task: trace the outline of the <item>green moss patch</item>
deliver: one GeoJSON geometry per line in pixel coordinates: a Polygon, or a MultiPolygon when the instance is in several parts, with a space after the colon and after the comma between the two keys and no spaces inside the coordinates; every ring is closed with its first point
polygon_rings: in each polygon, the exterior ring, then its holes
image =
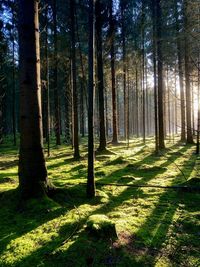
{"type": "Polygon", "coordinates": [[[117,234],[116,230],[115,223],[111,220],[105,215],[101,214],[97,214],[89,217],[86,224],[87,225],[86,229],[93,235],[98,237],[111,238],[109,237],[117,238],[117,234]]]}

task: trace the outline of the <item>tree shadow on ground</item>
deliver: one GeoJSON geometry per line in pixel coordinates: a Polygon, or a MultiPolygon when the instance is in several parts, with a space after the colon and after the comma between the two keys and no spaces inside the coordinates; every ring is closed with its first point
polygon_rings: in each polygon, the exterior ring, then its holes
{"type": "MultiPolygon", "coordinates": [[[[171,193],[167,190],[161,192],[158,200],[151,209],[151,214],[147,216],[144,222],[134,234],[131,238],[131,242],[115,247],[111,240],[99,239],[90,238],[84,228],[84,225],[89,215],[103,213],[108,215],[129,200],[145,199],[150,201],[148,191],[146,194],[141,188],[135,189],[124,187],[117,192],[117,188],[109,194],[111,188],[101,186],[100,189],[105,191],[109,195],[107,203],[100,203],[96,200],[87,202],[95,208],[85,214],[81,214],[78,220],[71,223],[67,223],[59,229],[59,235],[49,242],[47,242],[41,247],[17,263],[20,266],[30,266],[30,263],[37,265],[42,264],[45,266],[89,266],[88,261],[92,261],[93,266],[104,266],[108,265],[119,266],[148,266],[146,265],[140,265],[147,263],[150,256],[150,262],[149,266],[154,263],[155,259],[166,240],[168,231],[177,208],[177,193],[173,191],[171,193]],[[132,240],[138,238],[137,242],[131,244],[132,240]],[[134,251],[129,251],[131,246],[134,251]],[[75,254],[80,256],[75,259],[75,254]],[[99,205],[96,209],[94,205],[99,205]]],[[[85,187],[82,187],[82,192],[80,195],[80,187],[72,187],[71,194],[74,204],[78,209],[81,204],[87,203],[83,194],[85,187]]],[[[141,181],[147,182],[154,178],[153,174],[147,178],[143,177],[141,181]]],[[[155,158],[151,161],[150,156],[140,162],[155,162],[155,158]]],[[[165,166],[172,163],[166,159],[165,166]]],[[[60,199],[60,204],[64,203],[64,199],[60,199]]],[[[38,225],[45,222],[44,218],[38,225]]],[[[56,215],[62,214],[62,210],[56,215]]],[[[153,204],[149,203],[148,207],[153,204]]],[[[184,151],[188,150],[184,147],[184,151]]],[[[59,203],[59,200],[54,199],[59,203]]],[[[111,174],[115,175],[116,173],[111,174]]]]}

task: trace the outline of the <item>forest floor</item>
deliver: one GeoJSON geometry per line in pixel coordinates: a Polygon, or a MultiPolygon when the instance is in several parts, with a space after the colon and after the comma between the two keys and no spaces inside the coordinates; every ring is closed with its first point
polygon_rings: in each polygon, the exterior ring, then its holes
{"type": "Polygon", "coordinates": [[[148,139],[145,146],[140,139],[132,140],[128,149],[124,142],[119,146],[107,146],[112,153],[96,155],[95,173],[97,184],[97,196],[93,199],[86,198],[87,156],[87,145],[83,142],[81,149],[82,159],[77,162],[72,159],[72,148],[64,145],[51,148],[51,155],[47,160],[49,176],[55,185],[63,189],[52,199],[46,199],[30,200],[25,203],[19,203],[16,189],[18,184],[17,175],[17,150],[10,145],[1,145],[0,152],[0,266],[18,266],[75,267],[94,266],[98,267],[109,266],[175,266],[196,267],[200,266],[200,195],[198,191],[165,188],[141,187],[132,187],[128,185],[150,185],[167,186],[185,184],[193,185],[198,184],[199,175],[200,167],[200,157],[195,155],[195,146],[183,146],[178,143],[173,143],[168,141],[166,149],[158,157],[154,153],[153,139],[148,139]],[[107,215],[116,225],[117,238],[108,236],[104,237],[94,235],[88,232],[86,225],[88,217],[95,214],[107,215]],[[100,185],[100,183],[112,183],[116,185],[100,185]],[[128,186],[117,186],[117,184],[125,184],[128,186]]]}

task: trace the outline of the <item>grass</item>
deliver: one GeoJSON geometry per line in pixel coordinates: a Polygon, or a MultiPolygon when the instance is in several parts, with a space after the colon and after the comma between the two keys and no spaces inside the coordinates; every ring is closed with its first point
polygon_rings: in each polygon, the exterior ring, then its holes
{"type": "Polygon", "coordinates": [[[118,187],[117,184],[154,185],[198,185],[200,158],[194,154],[195,147],[168,143],[166,149],[160,156],[156,156],[153,151],[154,146],[152,140],[148,139],[145,146],[141,139],[131,140],[129,149],[124,142],[117,146],[109,145],[108,149],[112,153],[97,153],[95,164],[96,181],[100,183],[114,183],[116,186],[97,186],[97,197],[91,200],[86,198],[85,185],[87,174],[87,147],[84,142],[81,146],[82,159],[78,161],[73,161],[71,148],[66,146],[51,147],[51,155],[47,160],[47,164],[49,175],[55,185],[63,189],[51,200],[47,198],[20,203],[18,199],[17,186],[17,149],[8,144],[4,144],[0,149],[1,153],[0,160],[0,266],[4,267],[17,266],[46,266],[50,267],[69,266],[94,266],[98,267],[109,266],[160,266],[200,266],[199,256],[200,248],[200,194],[196,192],[187,192],[179,190],[152,188],[134,188],[126,186],[118,187]],[[107,238],[90,234],[87,229],[88,219],[100,217],[112,222],[116,228],[118,238],[107,238]]]}

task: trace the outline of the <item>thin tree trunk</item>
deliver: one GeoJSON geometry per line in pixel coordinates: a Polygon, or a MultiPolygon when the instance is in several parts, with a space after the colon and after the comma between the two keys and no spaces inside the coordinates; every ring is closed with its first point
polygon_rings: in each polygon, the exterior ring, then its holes
{"type": "Polygon", "coordinates": [[[198,63],[198,86],[197,84],[198,88],[198,93],[197,97],[198,105],[198,110],[197,125],[197,137],[196,150],[196,154],[199,155],[200,151],[200,146],[199,148],[200,143],[199,138],[200,140],[200,70],[199,72],[200,68],[200,63],[198,63]]]}
{"type": "Polygon", "coordinates": [[[45,100],[44,106],[45,110],[44,115],[45,116],[43,122],[44,120],[46,137],[47,147],[47,152],[48,158],[50,155],[50,110],[49,91],[49,68],[48,49],[48,6],[47,4],[45,11],[45,52],[44,50],[45,56],[45,61],[44,76],[46,80],[45,88],[44,92],[45,100]]]}
{"type": "Polygon", "coordinates": [[[123,66],[123,84],[124,102],[124,135],[125,141],[127,138],[127,98],[126,77],[126,71],[127,73],[126,66],[126,46],[125,29],[125,20],[124,16],[125,14],[124,5],[124,1],[122,0],[120,1],[121,17],[121,32],[122,42],[123,66]]]}
{"type": "Polygon", "coordinates": [[[4,143],[3,142],[3,134],[4,114],[5,116],[4,111],[5,93],[5,79],[4,66],[5,58],[4,60],[5,50],[4,38],[3,31],[3,23],[0,19],[0,144],[4,143]]]}
{"type": "Polygon", "coordinates": [[[103,68],[102,49],[102,19],[101,15],[102,9],[102,4],[100,0],[96,0],[95,10],[96,18],[96,44],[97,64],[97,84],[99,100],[99,125],[100,133],[99,142],[99,146],[98,150],[102,151],[106,149],[106,139],[105,124],[104,105],[104,85],[103,68]]]}
{"type": "Polygon", "coordinates": [[[53,33],[54,43],[54,53],[53,58],[54,62],[53,63],[53,67],[54,91],[54,100],[55,124],[54,129],[55,127],[56,145],[60,145],[61,144],[60,135],[61,130],[60,127],[60,111],[59,104],[60,106],[59,100],[58,83],[57,79],[58,69],[58,60],[57,56],[58,52],[57,39],[57,9],[56,0],[53,0],[53,9],[52,7],[53,15],[53,27],[54,35],[53,33]]]}
{"type": "Polygon", "coordinates": [[[158,75],[158,112],[159,138],[159,149],[163,149],[165,148],[164,139],[164,128],[163,103],[163,61],[162,42],[162,17],[161,4],[161,0],[157,0],[156,3],[156,18],[157,38],[157,47],[158,75]]]}
{"type": "Polygon", "coordinates": [[[166,82],[167,86],[166,86],[168,97],[167,96],[168,104],[168,128],[169,140],[171,137],[171,111],[170,113],[171,109],[170,111],[171,107],[170,102],[171,101],[170,96],[169,80],[168,66],[167,67],[167,73],[166,82]]]}
{"type": "Polygon", "coordinates": [[[156,153],[157,153],[159,149],[158,138],[159,140],[158,131],[158,114],[157,97],[157,70],[156,53],[156,18],[155,20],[156,13],[155,4],[155,0],[152,0],[152,12],[153,30],[153,60],[154,78],[154,107],[155,129],[155,149],[156,153]]]}
{"type": "Polygon", "coordinates": [[[89,0],[89,41],[88,45],[89,49],[88,54],[88,167],[87,188],[87,195],[90,199],[91,198],[95,196],[95,190],[94,169],[94,4],[93,0],[89,0]]]}
{"type": "Polygon", "coordinates": [[[77,91],[76,72],[76,62],[75,37],[75,17],[74,0],[70,0],[70,8],[71,28],[71,50],[72,70],[72,77],[73,97],[73,122],[73,139],[74,153],[74,157],[75,159],[79,159],[80,158],[79,147],[79,140],[78,131],[79,133],[78,126],[78,102],[77,91]]]}
{"type": "Polygon", "coordinates": [[[15,40],[14,31],[15,27],[14,10],[14,5],[12,8],[12,24],[13,28],[12,35],[12,61],[13,65],[12,76],[13,80],[12,89],[12,123],[13,137],[13,141],[15,147],[17,142],[16,139],[16,87],[15,89],[16,85],[15,80],[16,79],[15,70],[15,40]]]}
{"type": "Polygon", "coordinates": [[[190,78],[190,73],[189,54],[189,48],[187,32],[188,28],[188,18],[187,13],[188,5],[187,0],[185,0],[184,3],[184,31],[185,37],[184,35],[185,47],[185,79],[186,97],[186,112],[187,130],[187,143],[193,144],[192,128],[191,119],[191,97],[190,78]]]}
{"type": "Polygon", "coordinates": [[[114,49],[115,33],[114,23],[113,12],[113,0],[109,0],[109,17],[110,35],[110,45],[111,67],[111,74],[112,92],[112,110],[113,128],[113,136],[112,143],[114,144],[118,143],[118,139],[117,120],[117,110],[116,95],[116,91],[115,72],[115,47],[114,49]]]}

